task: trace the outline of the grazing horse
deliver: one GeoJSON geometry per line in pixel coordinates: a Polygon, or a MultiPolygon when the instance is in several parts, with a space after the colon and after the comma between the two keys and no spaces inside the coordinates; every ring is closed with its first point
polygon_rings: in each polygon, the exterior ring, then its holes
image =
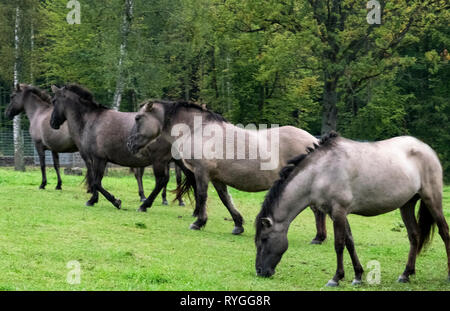
{"type": "MultiPolygon", "coordinates": [[[[278,177],[279,172],[289,159],[300,153],[304,153],[316,143],[317,139],[305,131],[291,126],[256,131],[235,126],[226,121],[223,117],[196,104],[188,102],[152,101],[142,106],[136,117],[136,124],[129,142],[131,150],[135,152],[157,137],[162,137],[174,146],[174,151],[182,158],[183,162],[194,174],[186,177],[186,181],[180,195],[188,190],[190,185],[196,185],[195,191],[196,203],[194,214],[198,218],[189,228],[196,230],[202,228],[207,222],[206,204],[208,184],[211,180],[221,200],[232,216],[235,225],[232,234],[241,234],[244,230],[242,216],[234,206],[226,186],[231,186],[237,189],[248,192],[257,192],[267,190],[278,177]],[[179,130],[192,134],[178,135],[179,130]],[[264,155],[264,151],[270,151],[270,154],[264,155]],[[197,152],[198,150],[207,152],[202,154],[197,152]],[[200,133],[200,137],[196,137],[196,133],[200,133]]],[[[317,228],[317,234],[312,243],[319,244],[326,238],[325,221],[325,215],[316,210],[317,228]]],[[[140,208],[146,209],[145,201],[140,208]]]]}
{"type": "MultiPolygon", "coordinates": [[[[55,94],[53,100],[54,109],[51,115],[50,124],[52,128],[59,129],[63,124],[67,124],[69,133],[78,149],[90,173],[88,180],[91,180],[92,196],[87,202],[86,206],[91,206],[98,202],[98,192],[105,196],[116,208],[121,209],[121,201],[104,189],[101,182],[103,178],[105,169],[108,162],[128,167],[141,168],[152,164],[156,181],[155,188],[145,202],[151,204],[159,193],[167,184],[169,179],[168,166],[172,158],[170,151],[170,144],[162,140],[156,142],[141,152],[146,155],[144,157],[129,153],[126,143],[128,137],[133,126],[136,113],[117,112],[95,102],[91,93],[80,85],[71,84],[60,89],[52,85],[52,90],[55,94]]],[[[183,205],[182,200],[179,205],[183,205]]]]}
{"type": "Polygon", "coordinates": [[[347,215],[354,214],[365,216],[374,216],[400,209],[401,215],[407,229],[410,246],[410,250],[405,270],[399,278],[398,282],[409,282],[409,276],[415,273],[416,256],[430,239],[432,228],[436,223],[446,248],[449,272],[450,270],[450,240],[448,226],[443,213],[442,200],[442,167],[436,154],[429,146],[415,138],[407,136],[397,137],[383,141],[364,143],[342,138],[333,132],[323,138],[318,147],[307,155],[303,155],[293,159],[283,171],[280,178],[269,191],[255,222],[256,228],[255,242],[257,250],[256,261],[256,271],[259,276],[268,277],[275,273],[275,268],[288,246],[287,234],[289,226],[296,216],[308,206],[313,206],[330,215],[334,223],[335,247],[337,258],[337,268],[336,273],[326,286],[337,286],[344,276],[343,255],[345,246],[350,254],[355,273],[354,285],[360,284],[363,270],[357,256],[347,215]],[[417,221],[415,214],[415,204],[421,200],[417,221]]]}

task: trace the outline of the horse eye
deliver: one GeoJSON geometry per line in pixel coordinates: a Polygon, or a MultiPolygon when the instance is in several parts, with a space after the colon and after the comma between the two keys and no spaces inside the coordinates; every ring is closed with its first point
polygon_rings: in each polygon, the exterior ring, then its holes
{"type": "Polygon", "coordinates": [[[139,121],[140,120],[142,116],[141,115],[137,115],[135,118],[135,121],[139,121]]]}

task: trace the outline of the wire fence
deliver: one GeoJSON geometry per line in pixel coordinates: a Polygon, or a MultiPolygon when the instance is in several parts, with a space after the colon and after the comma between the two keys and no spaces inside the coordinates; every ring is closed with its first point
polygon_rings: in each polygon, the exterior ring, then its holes
{"type": "MultiPolygon", "coordinates": [[[[14,143],[12,130],[0,131],[0,166],[14,166],[14,143]]],[[[24,148],[24,156],[26,165],[39,165],[40,163],[38,154],[33,141],[28,131],[22,131],[22,140],[24,148]]],[[[68,167],[85,167],[84,162],[78,152],[74,153],[60,153],[59,156],[60,165],[68,167]]],[[[51,151],[47,150],[45,153],[45,159],[46,165],[53,165],[53,159],[51,151]]]]}

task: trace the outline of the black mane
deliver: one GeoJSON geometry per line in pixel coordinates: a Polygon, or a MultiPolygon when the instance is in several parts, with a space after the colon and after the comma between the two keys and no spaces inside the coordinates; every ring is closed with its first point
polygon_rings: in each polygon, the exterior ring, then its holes
{"type": "Polygon", "coordinates": [[[180,100],[178,101],[156,100],[153,100],[149,103],[159,103],[163,104],[165,111],[165,117],[164,124],[167,125],[173,117],[179,110],[183,108],[196,110],[202,112],[206,113],[206,121],[215,121],[229,123],[223,116],[219,114],[209,110],[193,102],[180,100]]]}
{"type": "Polygon", "coordinates": [[[43,90],[42,90],[37,87],[30,85],[21,85],[25,90],[30,92],[37,96],[38,97],[44,102],[50,105],[52,105],[51,102],[51,97],[48,93],[43,90]]]}
{"type": "Polygon", "coordinates": [[[322,137],[319,143],[319,145],[315,144],[313,148],[308,148],[306,154],[299,155],[288,161],[288,163],[279,173],[280,177],[272,186],[267,193],[260,212],[257,217],[256,224],[256,233],[260,232],[261,228],[261,223],[259,220],[262,218],[272,216],[273,210],[276,206],[279,198],[288,183],[288,180],[295,168],[300,167],[300,164],[306,162],[304,160],[317,150],[323,150],[327,148],[331,148],[335,143],[335,141],[340,135],[332,130],[330,133],[322,137]]]}
{"type": "Polygon", "coordinates": [[[93,106],[94,108],[105,109],[111,109],[99,103],[97,103],[94,99],[94,95],[87,89],[77,84],[69,84],[64,87],[64,88],[76,94],[80,97],[81,102],[93,106]]]}

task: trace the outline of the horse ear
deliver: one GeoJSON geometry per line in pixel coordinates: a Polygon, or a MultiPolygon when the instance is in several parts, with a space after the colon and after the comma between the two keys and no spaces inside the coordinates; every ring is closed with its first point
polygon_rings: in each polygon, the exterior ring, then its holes
{"type": "Polygon", "coordinates": [[[151,111],[153,107],[153,103],[151,102],[150,102],[146,104],[144,108],[144,112],[151,112],[151,111]]]}
{"type": "Polygon", "coordinates": [[[60,90],[59,88],[54,85],[52,85],[51,88],[52,92],[55,93],[60,90]]]}
{"type": "Polygon", "coordinates": [[[261,218],[261,222],[262,224],[265,228],[269,228],[272,227],[273,223],[272,219],[270,218],[261,218]]]}

